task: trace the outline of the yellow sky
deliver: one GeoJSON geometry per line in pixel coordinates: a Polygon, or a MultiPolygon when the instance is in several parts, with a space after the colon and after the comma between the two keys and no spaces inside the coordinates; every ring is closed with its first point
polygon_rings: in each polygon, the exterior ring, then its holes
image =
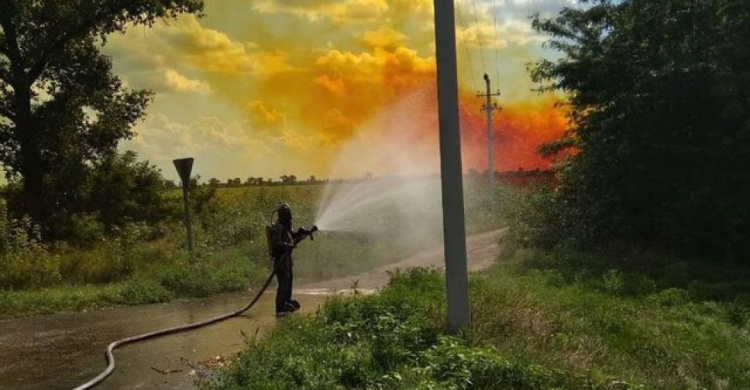
{"type": "MultiPolygon", "coordinates": [[[[255,176],[272,177],[292,173],[303,179],[310,175],[327,178],[340,150],[349,142],[367,140],[375,154],[392,129],[381,129],[371,123],[397,107],[404,107],[403,100],[421,96],[418,104],[407,105],[415,112],[408,127],[424,135],[425,142],[436,138],[434,97],[435,83],[434,36],[432,0],[206,0],[205,17],[183,16],[174,21],[157,23],[153,28],[132,28],[125,34],[111,37],[105,50],[113,59],[115,70],[131,88],[152,88],[157,94],[145,120],[136,127],[138,137],[122,145],[161,167],[167,177],[177,178],[170,160],[185,156],[196,157],[194,172],[205,179],[255,176]]],[[[551,112],[554,100],[529,91],[534,87],[525,70],[526,63],[551,55],[542,49],[543,38],[532,31],[527,16],[535,12],[550,14],[569,4],[569,0],[458,1],[457,24],[458,54],[466,169],[484,164],[481,154],[483,126],[477,89],[484,89],[482,74],[486,71],[504,94],[496,101],[505,108],[495,120],[496,139],[508,141],[497,147],[504,152],[498,168],[537,167],[542,163],[533,155],[534,145],[557,136],[565,125],[561,115],[551,112]]]]}

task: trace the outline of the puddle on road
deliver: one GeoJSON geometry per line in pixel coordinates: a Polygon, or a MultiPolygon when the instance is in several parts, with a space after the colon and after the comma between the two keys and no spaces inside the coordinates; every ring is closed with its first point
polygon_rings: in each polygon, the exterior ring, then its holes
{"type": "MultiPolygon", "coordinates": [[[[233,311],[244,306],[251,297],[250,292],[222,295],[204,299],[189,300],[135,307],[108,308],[86,313],[67,313],[0,321],[0,389],[70,389],[87,381],[99,374],[105,367],[104,352],[108,344],[115,340],[163,328],[194,322],[233,311]]],[[[244,348],[246,337],[261,336],[279,321],[274,314],[274,293],[266,293],[255,306],[243,315],[203,328],[126,346],[115,350],[116,371],[99,387],[103,389],[193,389],[194,376],[189,373],[202,362],[220,355],[227,360],[244,348]]],[[[306,294],[302,291],[295,291],[295,297],[302,305],[301,314],[314,312],[327,298],[327,294],[320,293],[306,294]]]]}

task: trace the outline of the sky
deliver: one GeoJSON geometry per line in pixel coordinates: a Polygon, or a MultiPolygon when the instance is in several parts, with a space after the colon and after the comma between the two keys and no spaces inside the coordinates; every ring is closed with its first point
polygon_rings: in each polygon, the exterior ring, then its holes
{"type": "MultiPolygon", "coordinates": [[[[341,159],[340,154],[351,142],[366,146],[362,153],[377,154],[394,141],[393,132],[407,132],[412,135],[398,145],[404,150],[426,147],[437,155],[437,108],[433,2],[428,0],[206,0],[205,16],[184,15],[175,20],[159,21],[151,28],[137,26],[110,37],[103,51],[112,57],[115,71],[130,88],[154,90],[155,97],[144,119],[135,126],[136,136],[119,147],[132,150],[159,167],[167,178],[177,179],[171,160],[189,156],[196,159],[193,171],[205,180],[256,177],[275,178],[287,174],[328,178],[335,172],[342,176],[392,173],[399,166],[362,167],[341,159]]],[[[493,125],[496,170],[548,168],[551,162],[536,155],[537,146],[560,136],[567,126],[564,113],[553,107],[559,96],[537,94],[526,69],[528,63],[556,56],[541,45],[547,38],[533,31],[529,17],[533,13],[552,16],[565,6],[573,6],[573,0],[461,0],[456,2],[456,27],[462,145],[464,169],[487,170],[485,114],[480,110],[484,101],[475,95],[484,89],[483,73],[490,75],[493,93],[499,88],[502,94],[494,100],[503,109],[495,114],[493,125]]]]}

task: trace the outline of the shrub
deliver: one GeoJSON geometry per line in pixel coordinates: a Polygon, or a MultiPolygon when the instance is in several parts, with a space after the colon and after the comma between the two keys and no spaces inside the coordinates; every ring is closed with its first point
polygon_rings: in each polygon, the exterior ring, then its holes
{"type": "Polygon", "coordinates": [[[201,297],[205,297],[216,293],[228,291],[237,291],[247,286],[250,280],[249,269],[238,263],[226,265],[223,267],[217,267],[211,264],[201,262],[199,263],[187,263],[179,264],[165,271],[158,277],[161,284],[169,290],[181,296],[201,297]]]}
{"type": "Polygon", "coordinates": [[[689,294],[684,290],[677,288],[669,288],[661,291],[656,294],[650,296],[649,300],[660,305],[669,306],[675,306],[682,305],[686,303],[690,300],[689,294]]]}
{"type": "Polygon", "coordinates": [[[69,241],[74,244],[80,247],[90,247],[95,243],[103,240],[105,233],[105,227],[99,220],[98,213],[76,213],[71,216],[71,228],[69,241]]]}
{"type": "Polygon", "coordinates": [[[61,281],[59,257],[49,253],[41,242],[39,226],[33,225],[30,219],[24,218],[19,220],[11,220],[3,227],[4,231],[0,233],[3,237],[4,249],[0,254],[0,266],[3,270],[0,274],[0,290],[32,289],[57,284],[61,281]]]}
{"type": "MultiPolygon", "coordinates": [[[[132,222],[156,223],[176,214],[163,196],[164,182],[159,170],[147,161],[138,161],[136,153],[131,151],[122,153],[114,151],[101,156],[93,161],[85,163],[74,159],[66,162],[71,164],[57,166],[45,177],[42,203],[44,212],[35,223],[41,226],[42,235],[45,240],[67,240],[87,248],[100,239],[103,232],[109,233],[132,222]]],[[[24,210],[22,206],[22,186],[20,182],[11,182],[6,191],[9,202],[13,205],[10,210],[24,210]]],[[[21,218],[23,215],[11,215],[12,218],[21,218]]]]}
{"type": "Polygon", "coordinates": [[[147,161],[137,161],[137,155],[130,150],[121,154],[117,153],[108,154],[100,161],[92,167],[89,179],[88,201],[84,208],[98,213],[100,222],[108,229],[123,226],[130,222],[144,222],[153,223],[163,220],[169,213],[163,199],[162,192],[164,188],[163,179],[159,170],[147,161]]]}
{"type": "Polygon", "coordinates": [[[157,281],[149,279],[132,279],[125,283],[125,285],[121,292],[117,303],[132,305],[151,303],[158,303],[167,301],[173,298],[175,296],[157,281]]]}
{"type": "Polygon", "coordinates": [[[418,381],[423,382],[425,378],[431,378],[440,384],[441,388],[505,389],[524,390],[549,389],[555,383],[553,372],[540,366],[515,363],[502,357],[496,350],[489,348],[473,348],[467,345],[462,339],[448,336],[441,336],[436,344],[427,350],[422,356],[423,362],[420,367],[411,369],[416,378],[423,378],[418,381]]]}
{"type": "Polygon", "coordinates": [[[622,273],[618,270],[611,270],[602,276],[604,290],[612,294],[619,294],[623,293],[625,288],[625,284],[622,273]]]}

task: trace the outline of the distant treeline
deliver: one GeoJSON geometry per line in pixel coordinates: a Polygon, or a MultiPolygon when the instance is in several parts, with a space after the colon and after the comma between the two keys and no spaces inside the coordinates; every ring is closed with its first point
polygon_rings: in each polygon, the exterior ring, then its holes
{"type": "MultiPolygon", "coordinates": [[[[276,181],[272,178],[255,177],[251,176],[243,180],[240,178],[229,178],[223,181],[216,178],[211,178],[202,183],[199,176],[193,179],[196,183],[193,184],[208,186],[217,188],[226,187],[230,188],[235,187],[265,186],[280,185],[294,185],[319,184],[326,181],[317,179],[315,175],[311,175],[307,179],[299,180],[296,175],[282,175],[276,181]]],[[[171,180],[165,180],[165,187],[168,189],[178,188],[178,183],[171,180]]]]}
{"type": "MultiPolygon", "coordinates": [[[[329,179],[318,179],[314,174],[303,180],[298,180],[295,175],[282,175],[278,179],[258,177],[249,177],[244,180],[240,178],[230,178],[223,180],[211,178],[206,181],[201,181],[201,177],[197,176],[192,179],[191,187],[206,186],[217,188],[229,188],[263,186],[302,185],[314,185],[331,183],[344,183],[379,179],[369,174],[359,178],[329,179]]],[[[516,171],[494,172],[495,183],[523,188],[533,185],[546,185],[557,186],[557,181],[555,171],[538,169],[527,171],[520,168],[516,171]]],[[[473,168],[463,175],[467,180],[476,181],[487,181],[486,170],[483,174],[473,168]]],[[[173,180],[164,179],[164,187],[169,190],[180,188],[180,183],[173,180]]],[[[437,178],[437,174],[427,176],[437,178]]]]}

